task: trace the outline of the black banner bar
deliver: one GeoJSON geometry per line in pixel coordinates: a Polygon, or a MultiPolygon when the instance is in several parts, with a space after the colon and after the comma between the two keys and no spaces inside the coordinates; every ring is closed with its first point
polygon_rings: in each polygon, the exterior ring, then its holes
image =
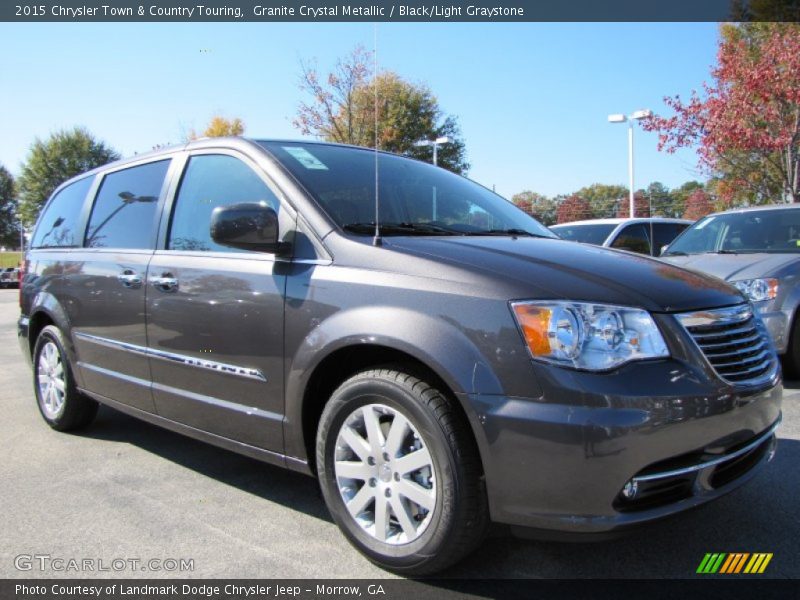
{"type": "Polygon", "coordinates": [[[796,21],[800,20],[800,0],[534,0],[452,0],[445,2],[408,0],[399,2],[380,0],[351,1],[289,0],[280,1],[262,0],[249,1],[235,0],[148,0],[137,2],[125,0],[35,0],[28,2],[17,1],[0,5],[0,21],[19,22],[451,22],[544,22],[567,21],[603,22],[626,21],[714,22],[729,21],[796,21]]]}
{"type": "Polygon", "coordinates": [[[671,600],[678,597],[730,600],[741,598],[768,600],[798,597],[800,584],[792,580],[774,580],[745,576],[709,577],[692,580],[481,580],[445,579],[414,580],[394,579],[350,580],[173,580],[166,579],[132,580],[97,579],[0,580],[0,597],[4,600],[351,600],[356,599],[389,600],[457,600],[471,598],[513,599],[518,598],[567,598],[571,600],[598,600],[628,598],[647,598],[651,600],[671,600]]]}

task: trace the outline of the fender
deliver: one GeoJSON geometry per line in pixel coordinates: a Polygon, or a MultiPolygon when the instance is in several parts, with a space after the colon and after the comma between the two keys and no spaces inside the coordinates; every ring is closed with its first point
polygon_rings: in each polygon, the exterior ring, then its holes
{"type": "MultiPolygon", "coordinates": [[[[46,315],[51,322],[63,332],[66,343],[66,350],[69,363],[73,366],[72,373],[78,387],[83,387],[82,377],[79,369],[74,367],[78,362],[77,352],[73,344],[71,320],[62,303],[58,301],[54,295],[46,291],[38,291],[33,299],[30,308],[30,324],[34,324],[41,315],[46,315]]],[[[30,338],[31,327],[29,327],[29,344],[32,353],[35,340],[30,338]]]]}
{"type": "MultiPolygon", "coordinates": [[[[304,338],[291,358],[286,381],[285,438],[287,456],[306,458],[302,427],[303,397],[310,378],[323,360],[339,349],[366,344],[388,347],[404,352],[424,364],[440,377],[459,398],[471,393],[503,394],[503,387],[491,368],[491,363],[467,335],[453,324],[416,311],[382,306],[364,306],[353,309],[338,311],[323,321],[304,338]]],[[[473,422],[468,404],[462,402],[463,408],[473,422]]]]}

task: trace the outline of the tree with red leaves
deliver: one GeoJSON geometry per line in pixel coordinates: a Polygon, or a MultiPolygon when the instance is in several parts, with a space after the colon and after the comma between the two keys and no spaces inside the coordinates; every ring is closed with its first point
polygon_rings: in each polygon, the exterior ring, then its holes
{"type": "Polygon", "coordinates": [[[659,148],[671,152],[682,147],[697,147],[701,166],[725,183],[717,188],[721,200],[754,203],[780,200],[779,195],[792,202],[800,202],[800,27],[795,23],[763,23],[724,27],[718,53],[718,65],[712,70],[713,84],[704,84],[704,98],[694,92],[687,103],[678,96],[665,98],[665,102],[675,112],[671,117],[655,116],[643,123],[644,129],[660,133],[659,148]]]}
{"type": "Polygon", "coordinates": [[[715,212],[715,208],[714,204],[708,193],[701,189],[697,189],[687,197],[683,217],[685,219],[696,220],[715,212]]]}
{"type": "Polygon", "coordinates": [[[562,201],[557,208],[557,224],[566,223],[574,221],[592,218],[592,211],[588,202],[584,199],[576,195],[571,195],[562,201]]]}
{"type": "MultiPolygon", "coordinates": [[[[637,218],[640,217],[646,218],[651,216],[649,201],[641,191],[637,191],[634,195],[635,214],[637,218]]],[[[618,218],[630,218],[630,202],[628,197],[626,197],[620,201],[617,209],[616,216],[618,218]]]]}

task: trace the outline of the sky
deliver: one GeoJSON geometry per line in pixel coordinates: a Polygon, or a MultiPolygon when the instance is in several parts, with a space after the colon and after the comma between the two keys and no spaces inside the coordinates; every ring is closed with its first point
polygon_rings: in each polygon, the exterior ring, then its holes
{"type": "MultiPolygon", "coordinates": [[[[471,168],[467,176],[507,197],[527,189],[550,196],[569,193],[596,182],[628,185],[627,125],[607,123],[607,115],[649,108],[658,113],[668,112],[662,97],[677,94],[686,97],[710,78],[718,41],[718,25],[713,23],[422,23],[380,23],[377,27],[378,68],[391,70],[412,81],[429,85],[444,112],[459,119],[471,168]]],[[[316,60],[324,73],[358,44],[372,50],[375,32],[373,24],[305,23],[0,23],[0,162],[16,176],[35,138],[43,139],[56,130],[81,125],[126,156],[150,150],[155,144],[179,143],[189,129],[202,130],[214,114],[243,119],[248,137],[302,139],[291,123],[300,101],[307,99],[299,86],[300,61],[316,60]]],[[[694,150],[670,154],[657,151],[657,135],[635,130],[635,188],[659,181],[672,188],[692,179],[701,179],[694,150]]]]}

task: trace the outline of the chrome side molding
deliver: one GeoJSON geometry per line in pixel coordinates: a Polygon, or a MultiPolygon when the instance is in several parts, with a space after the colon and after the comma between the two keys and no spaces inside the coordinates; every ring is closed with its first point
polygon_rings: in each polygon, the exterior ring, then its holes
{"type": "Polygon", "coordinates": [[[198,368],[227,374],[266,383],[268,379],[263,372],[257,369],[224,363],[155,349],[101,337],[81,332],[75,332],[74,337],[101,345],[167,361],[175,362],[198,368]]]}

